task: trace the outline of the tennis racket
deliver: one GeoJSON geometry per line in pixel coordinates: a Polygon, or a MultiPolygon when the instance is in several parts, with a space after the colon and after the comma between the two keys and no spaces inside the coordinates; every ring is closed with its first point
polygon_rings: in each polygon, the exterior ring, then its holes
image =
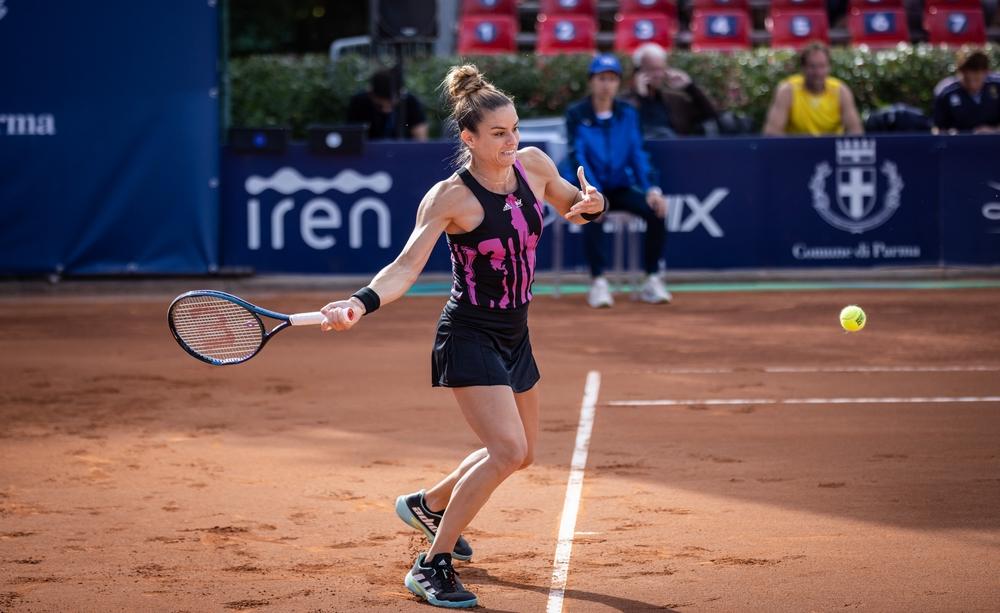
{"type": "MultiPolygon", "coordinates": [[[[326,320],[322,312],[310,312],[287,315],[259,307],[236,296],[224,292],[212,290],[197,290],[185,293],[175,298],[168,309],[168,324],[175,339],[188,354],[211,365],[228,365],[242,363],[255,356],[272,337],[289,326],[318,325],[326,320]],[[261,316],[280,321],[275,327],[267,331],[261,316]]],[[[353,310],[349,310],[348,317],[353,319],[353,310]]]]}

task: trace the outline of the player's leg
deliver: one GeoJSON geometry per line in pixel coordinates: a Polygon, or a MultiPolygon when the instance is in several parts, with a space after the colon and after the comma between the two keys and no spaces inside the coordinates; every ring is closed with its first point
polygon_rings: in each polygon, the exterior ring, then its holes
{"type": "Polygon", "coordinates": [[[467,421],[485,446],[487,453],[461,476],[454,488],[445,514],[429,552],[420,554],[405,578],[405,584],[410,591],[437,606],[452,607],[471,607],[478,603],[476,596],[465,589],[452,567],[451,554],[461,531],[472,519],[501,482],[523,465],[528,457],[528,443],[516,400],[510,387],[503,386],[477,386],[452,389],[467,421]]]}
{"type": "Polygon", "coordinates": [[[539,408],[540,404],[538,386],[537,384],[528,391],[514,394],[515,399],[527,442],[527,454],[519,469],[525,469],[534,461],[534,456],[538,434],[539,422],[539,408]]]}
{"type": "Polygon", "coordinates": [[[504,386],[476,386],[452,389],[467,422],[486,447],[488,453],[461,477],[454,489],[444,517],[428,556],[451,552],[459,534],[473,518],[499,484],[523,465],[528,457],[528,441],[512,388],[504,386]]]}
{"type": "MultiPolygon", "coordinates": [[[[486,456],[488,450],[484,447],[469,454],[457,468],[436,485],[426,490],[425,495],[425,501],[429,509],[441,514],[450,500],[454,487],[462,476],[477,463],[486,456]]],[[[525,468],[532,463],[538,431],[538,422],[539,402],[538,385],[525,392],[513,394],[515,401],[523,426],[528,446],[526,459],[520,468],[525,468]]]]}
{"type": "MultiPolygon", "coordinates": [[[[398,517],[407,524],[424,533],[428,540],[433,542],[456,483],[473,466],[486,456],[487,452],[486,448],[481,448],[468,455],[453,472],[429,489],[399,496],[396,500],[395,509],[398,517]]],[[[474,554],[472,547],[460,534],[452,552],[454,558],[465,561],[470,560],[474,554]]]]}
{"type": "Polygon", "coordinates": [[[447,506],[454,488],[461,477],[487,454],[487,449],[483,447],[469,454],[456,469],[436,484],[425,491],[424,497],[427,507],[433,512],[441,514],[447,506]]]}

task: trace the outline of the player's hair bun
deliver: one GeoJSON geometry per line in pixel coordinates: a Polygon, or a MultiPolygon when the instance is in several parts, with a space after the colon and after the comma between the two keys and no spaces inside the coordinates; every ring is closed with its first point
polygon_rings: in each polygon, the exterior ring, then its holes
{"type": "Polygon", "coordinates": [[[451,68],[447,74],[445,81],[446,90],[450,98],[454,101],[471,96],[481,89],[489,86],[478,69],[475,65],[462,65],[451,68]]]}

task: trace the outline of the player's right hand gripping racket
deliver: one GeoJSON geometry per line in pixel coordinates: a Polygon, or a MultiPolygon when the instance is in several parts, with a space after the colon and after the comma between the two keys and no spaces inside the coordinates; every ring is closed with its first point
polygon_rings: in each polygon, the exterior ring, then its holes
{"type": "MultiPolygon", "coordinates": [[[[274,335],[289,326],[318,325],[326,320],[322,312],[310,312],[287,315],[261,308],[231,294],[213,290],[197,290],[185,293],[174,299],[168,310],[168,324],[174,337],[183,349],[193,357],[213,365],[228,365],[242,363],[255,356],[274,335]],[[268,332],[260,316],[277,319],[280,323],[268,332]]],[[[353,319],[353,311],[347,315],[353,319]]]]}

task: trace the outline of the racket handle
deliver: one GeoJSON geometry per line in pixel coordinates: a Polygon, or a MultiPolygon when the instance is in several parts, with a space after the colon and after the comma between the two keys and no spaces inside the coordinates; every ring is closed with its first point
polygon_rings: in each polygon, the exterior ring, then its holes
{"type": "Polygon", "coordinates": [[[289,315],[289,320],[292,326],[315,325],[322,324],[326,319],[325,315],[321,312],[307,312],[289,315]]]}

